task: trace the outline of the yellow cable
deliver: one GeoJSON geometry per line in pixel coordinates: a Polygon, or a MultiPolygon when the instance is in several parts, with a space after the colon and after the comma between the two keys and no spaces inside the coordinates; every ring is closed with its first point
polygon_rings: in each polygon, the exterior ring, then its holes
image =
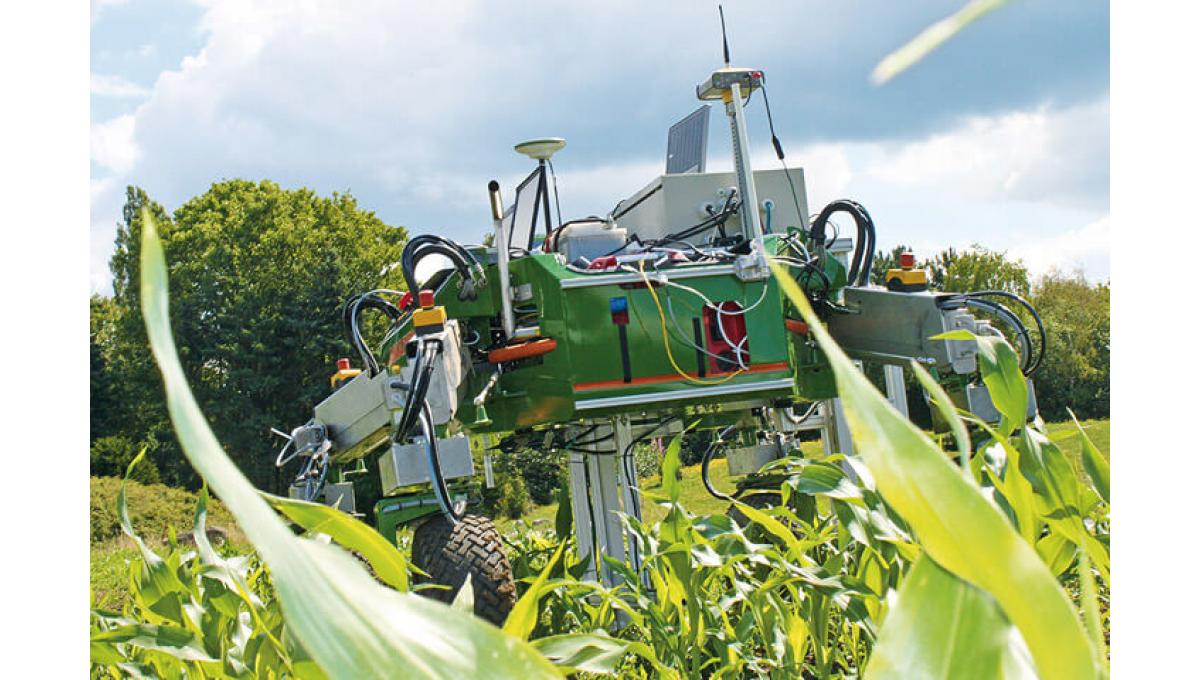
{"type": "Polygon", "coordinates": [[[724,378],[712,381],[699,379],[689,375],[678,366],[671,351],[666,318],[663,308],[651,283],[644,270],[644,261],[639,259],[639,272],[654,303],[658,312],[660,319],[664,345],[668,359],[676,372],[687,381],[694,384],[711,386],[724,383],[743,373],[743,369],[739,369],[724,378]]]}

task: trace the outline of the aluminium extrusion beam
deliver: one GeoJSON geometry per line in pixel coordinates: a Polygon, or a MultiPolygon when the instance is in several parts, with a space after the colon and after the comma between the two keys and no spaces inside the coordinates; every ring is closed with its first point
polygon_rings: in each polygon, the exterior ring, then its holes
{"type": "Polygon", "coordinates": [[[887,363],[883,368],[887,398],[892,405],[906,420],[910,417],[907,403],[907,396],[904,383],[904,370],[902,366],[887,363]]]}
{"type": "MultiPolygon", "coordinates": [[[[628,418],[592,421],[574,431],[583,433],[595,425],[596,429],[583,436],[586,441],[575,446],[580,450],[569,452],[570,490],[577,546],[581,560],[590,562],[585,575],[586,579],[600,581],[610,587],[617,585],[618,577],[600,556],[606,556],[621,562],[626,561],[626,535],[618,512],[623,512],[640,519],[640,507],[634,496],[637,492],[636,469],[631,483],[627,482],[621,455],[633,440],[628,418]]],[[[635,568],[640,567],[640,557],[630,536],[631,562],[635,568]]]]}

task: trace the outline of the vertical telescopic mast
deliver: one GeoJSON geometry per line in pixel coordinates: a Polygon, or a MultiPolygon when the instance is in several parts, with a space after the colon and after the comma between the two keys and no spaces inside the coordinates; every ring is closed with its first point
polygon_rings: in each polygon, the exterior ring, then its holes
{"type": "Polygon", "coordinates": [[[758,201],[750,158],[749,142],[743,104],[743,94],[748,97],[755,88],[762,87],[763,73],[759,70],[731,67],[723,10],[719,6],[721,20],[724,67],[712,73],[708,79],[697,86],[697,95],[700,100],[720,100],[724,102],[730,124],[733,158],[741,207],[743,228],[749,240],[760,240],[764,234],[758,208],[758,201]]]}
{"type": "Polygon", "coordinates": [[[503,223],[503,206],[500,194],[499,182],[493,180],[488,184],[489,197],[495,232],[495,244],[497,252],[497,262],[502,310],[502,322],[506,341],[512,338],[515,330],[515,321],[512,305],[509,274],[509,251],[508,236],[503,223]]]}

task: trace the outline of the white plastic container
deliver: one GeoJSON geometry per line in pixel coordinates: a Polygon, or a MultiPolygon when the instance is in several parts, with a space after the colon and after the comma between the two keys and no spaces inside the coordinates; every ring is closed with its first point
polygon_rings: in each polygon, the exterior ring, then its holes
{"type": "Polygon", "coordinates": [[[628,233],[625,229],[601,220],[578,222],[566,225],[557,236],[555,243],[556,250],[564,255],[568,263],[579,265],[585,260],[589,262],[599,257],[609,254],[625,245],[628,233]]]}

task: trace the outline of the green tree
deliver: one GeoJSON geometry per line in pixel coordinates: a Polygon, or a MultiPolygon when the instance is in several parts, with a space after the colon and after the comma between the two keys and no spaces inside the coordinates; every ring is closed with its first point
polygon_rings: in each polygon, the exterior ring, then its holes
{"type": "Polygon", "coordinates": [[[90,300],[89,353],[90,363],[90,437],[92,441],[113,431],[119,421],[114,411],[119,404],[115,399],[115,378],[109,369],[107,348],[111,342],[112,328],[117,309],[112,299],[93,294],[90,300]]]}
{"type": "Polygon", "coordinates": [[[896,269],[900,267],[900,255],[911,250],[910,246],[902,245],[898,245],[889,252],[878,251],[872,262],[871,273],[870,279],[872,284],[881,286],[886,285],[885,275],[888,270],[892,269],[896,269]]]}
{"type": "Polygon", "coordinates": [[[1078,272],[1070,275],[1055,271],[1038,278],[1031,299],[1045,323],[1048,335],[1047,354],[1035,378],[1040,411],[1049,420],[1066,419],[1068,406],[1081,418],[1109,416],[1110,380],[1110,288],[1108,284],[1091,285],[1078,272]]]}
{"type": "Polygon", "coordinates": [[[937,290],[945,290],[946,278],[947,272],[953,263],[957,260],[959,253],[952,247],[950,247],[922,263],[928,269],[930,276],[930,288],[937,290]]]}
{"type": "Polygon", "coordinates": [[[990,250],[976,244],[966,252],[952,254],[945,269],[944,281],[941,282],[940,289],[951,292],[969,292],[983,290],[1003,290],[1023,296],[1029,294],[1030,282],[1028,271],[1020,261],[1013,261],[1007,258],[1004,252],[990,250]]]}
{"type": "Polygon", "coordinates": [[[387,266],[398,261],[408,234],[401,228],[388,226],[345,193],[321,198],[309,189],[285,190],[273,183],[231,180],[215,184],[204,194],[186,202],[170,217],[141,190],[130,186],[111,264],[115,304],[119,310],[112,356],[119,358],[119,366],[112,366],[125,384],[124,396],[132,405],[126,432],[133,439],[150,441],[165,482],[192,486],[196,481],[178,450],[165,412],[161,383],[150,356],[141,317],[137,282],[143,207],[149,210],[159,225],[169,269],[173,329],[188,378],[217,435],[244,472],[260,487],[281,492],[290,479],[273,468],[274,452],[283,442],[269,434],[270,427],[289,428],[310,419],[312,406],[328,394],[328,378],[338,357],[350,355],[339,310],[348,296],[379,286],[401,288],[400,271],[387,266]]]}

